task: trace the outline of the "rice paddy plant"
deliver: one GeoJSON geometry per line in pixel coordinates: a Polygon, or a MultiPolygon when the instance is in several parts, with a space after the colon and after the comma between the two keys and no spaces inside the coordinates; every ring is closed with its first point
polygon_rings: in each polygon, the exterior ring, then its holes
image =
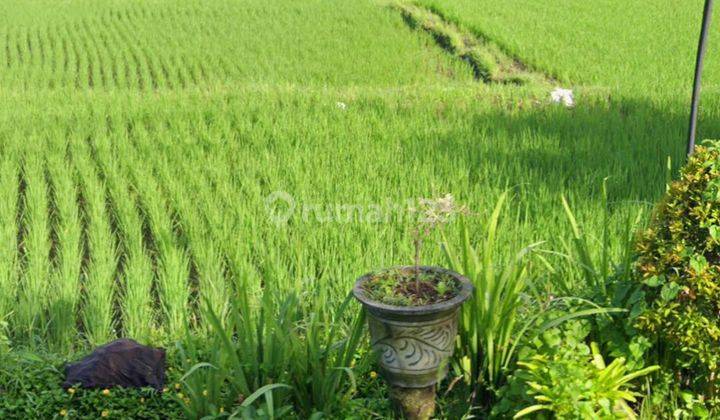
{"type": "MultiPolygon", "coordinates": [[[[224,273],[228,288],[247,287],[256,306],[265,287],[302,295],[301,304],[308,312],[332,311],[340,303],[352,281],[364,271],[380,266],[409,263],[410,250],[402,223],[343,222],[326,216],[334,205],[404,204],[408,198],[424,195],[438,184],[484,216],[501,190],[513,179],[527,182],[514,188],[515,200],[505,220],[511,233],[498,239],[497,253],[506,256],[520,245],[547,238],[568,227],[557,191],[563,187],[579,219],[587,220],[585,230],[592,235],[602,231],[601,192],[592,182],[602,173],[618,171],[623,180],[608,183],[608,199],[613,221],[621,220],[630,209],[640,206],[634,199],[649,199],[653,193],[641,191],[667,175],[648,160],[622,168],[623,154],[637,151],[615,137],[623,132],[646,141],[641,152],[658,153],[648,139],[673,128],[672,120],[648,131],[639,124],[648,114],[624,117],[604,105],[589,109],[564,110],[542,108],[498,112],[475,98],[475,93],[461,91],[408,93],[389,96],[363,93],[343,112],[322,92],[227,93],[211,100],[204,94],[161,95],[150,97],[98,93],[58,112],[59,116],[30,116],[39,99],[12,122],[31,133],[50,123],[73,133],[72,142],[81,144],[89,137],[91,146],[83,155],[107,186],[106,211],[121,263],[115,274],[124,276],[117,295],[118,309],[125,305],[125,286],[144,281],[137,298],[158,306],[157,327],[167,328],[167,308],[163,307],[159,277],[130,280],[124,263],[130,260],[123,232],[113,232],[118,211],[112,178],[125,181],[143,227],[143,240],[151,271],[159,273],[161,254],[157,245],[168,236],[173,247],[183,253],[186,266],[175,280],[183,291],[176,314],[179,320],[204,292],[193,272],[200,259],[206,260],[205,273],[224,273]],[[286,225],[277,226],[269,220],[264,201],[275,190],[287,191],[299,206],[286,225]],[[611,153],[612,165],[588,160],[582,170],[573,169],[573,161],[588,158],[586,151],[595,143],[603,154],[611,153]],[[580,137],[599,111],[611,122],[605,130],[580,137]],[[443,124],[439,127],[434,99],[454,104],[441,112],[443,124]],[[579,140],[559,147],[555,140],[560,136],[576,136],[579,140]],[[493,151],[500,147],[513,159],[495,159],[493,151]],[[104,162],[115,158],[120,169],[118,176],[104,162]],[[160,201],[151,219],[146,202],[160,201]],[[408,173],[397,167],[398,160],[415,168],[408,173]],[[320,210],[303,215],[303,207],[313,205],[320,210]],[[162,229],[153,229],[152,221],[164,220],[162,229]],[[212,243],[201,251],[193,243],[212,243]],[[93,132],[97,126],[104,131],[100,137],[93,132]],[[543,149],[551,151],[545,156],[535,151],[543,149]],[[208,249],[209,257],[195,257],[208,249]],[[547,123],[557,127],[542,132],[547,123]],[[360,173],[366,182],[357,182],[360,173]]],[[[484,230],[485,219],[481,216],[468,223],[471,238],[484,230]]],[[[621,233],[612,221],[608,236],[612,245],[621,233]]],[[[429,250],[428,262],[442,262],[438,250],[429,250]]],[[[48,98],[49,105],[62,104],[62,94],[48,98]]],[[[573,275],[566,278],[578,284],[584,281],[573,275]]],[[[8,98],[9,104],[20,104],[20,99],[8,98]]],[[[118,324],[124,328],[124,314],[118,324]]]]}
{"type": "Polygon", "coordinates": [[[115,301],[117,289],[116,272],[118,260],[117,247],[110,223],[105,185],[98,177],[87,144],[82,140],[73,141],[72,155],[79,177],[82,198],[84,205],[84,222],[86,226],[86,237],[88,262],[84,270],[83,291],[84,289],[83,317],[84,333],[89,342],[94,345],[104,344],[116,336],[117,323],[115,313],[115,301]]]}
{"type": "Polygon", "coordinates": [[[206,301],[211,306],[214,313],[223,318],[227,308],[227,295],[228,291],[225,279],[225,265],[220,248],[212,239],[209,228],[201,217],[200,211],[190,199],[187,192],[195,192],[191,189],[188,189],[189,179],[180,174],[171,174],[167,164],[159,166],[160,178],[166,187],[173,203],[174,208],[180,219],[180,224],[197,271],[197,289],[198,299],[206,301]]]}
{"type": "Polygon", "coordinates": [[[107,84],[108,88],[128,88],[128,82],[127,78],[128,74],[125,70],[124,66],[126,65],[123,55],[124,49],[121,42],[116,41],[112,25],[106,23],[107,21],[102,22],[107,25],[107,30],[100,34],[98,51],[104,56],[104,61],[107,63],[106,70],[108,82],[107,84]],[[112,48],[113,42],[117,42],[118,48],[112,48]]]}
{"type": "Polygon", "coordinates": [[[91,87],[90,82],[92,75],[92,65],[89,59],[87,51],[83,48],[84,44],[82,36],[79,32],[80,27],[77,21],[72,21],[67,23],[70,29],[70,44],[75,56],[75,64],[73,84],[76,89],[87,89],[91,87]]]}
{"type": "Polygon", "coordinates": [[[79,68],[78,58],[76,51],[73,46],[69,25],[61,23],[59,36],[61,36],[62,41],[59,48],[61,49],[62,59],[62,65],[60,78],[57,82],[57,86],[73,86],[75,78],[74,72],[79,68]]]}
{"type": "Polygon", "coordinates": [[[154,250],[156,254],[158,293],[163,316],[162,320],[170,337],[178,338],[182,336],[188,316],[190,293],[189,279],[190,275],[190,262],[187,252],[178,241],[175,230],[175,222],[168,210],[168,204],[157,181],[152,177],[146,176],[139,171],[145,165],[139,164],[139,157],[133,149],[129,148],[127,158],[133,186],[140,198],[142,207],[152,233],[154,250]]]}
{"type": "MultiPolygon", "coordinates": [[[[17,305],[17,333],[30,344],[34,344],[36,338],[43,337],[47,329],[47,306],[51,292],[48,284],[50,253],[51,248],[48,195],[48,187],[45,174],[45,159],[40,155],[33,153],[27,153],[24,160],[23,177],[25,182],[23,222],[25,226],[25,230],[22,240],[23,258],[23,271],[19,291],[19,297],[17,305]]],[[[39,142],[32,141],[31,144],[41,149],[39,142]]]]}
{"type": "Polygon", "coordinates": [[[10,87],[20,87],[27,92],[39,89],[113,90],[119,88],[139,89],[144,91],[159,90],[196,89],[204,86],[243,83],[309,84],[321,87],[326,85],[343,86],[348,80],[354,85],[389,86],[386,80],[391,73],[403,85],[451,80],[468,81],[472,77],[461,63],[456,63],[434,50],[423,48],[420,40],[406,31],[398,30],[401,25],[400,18],[369,2],[347,3],[340,9],[319,1],[270,3],[254,0],[242,5],[227,1],[216,2],[211,5],[197,1],[165,1],[155,4],[80,1],[73,4],[59,4],[45,0],[40,3],[11,8],[5,18],[8,29],[7,37],[0,37],[0,49],[9,64],[9,73],[3,77],[10,87]],[[46,42],[43,35],[52,30],[52,39],[62,34],[63,42],[46,42]],[[287,27],[295,27],[293,40],[282,35],[287,27]],[[301,52],[292,47],[299,43],[308,48],[301,52]],[[366,71],[356,72],[358,64],[364,64],[366,71]],[[331,35],[346,32],[349,37],[335,37],[331,35]],[[217,33],[226,33],[228,38],[218,38],[217,33]],[[307,17],[312,17],[316,22],[310,25],[307,17]],[[206,22],[214,22],[211,29],[206,22]]]}
{"type": "MultiPolygon", "coordinates": [[[[199,295],[213,305],[213,309],[221,318],[227,303],[227,293],[233,286],[240,287],[237,280],[242,279],[242,286],[257,299],[261,296],[260,283],[252,273],[257,271],[248,257],[252,244],[242,238],[246,231],[249,238],[253,230],[242,225],[248,221],[246,210],[237,204],[243,200],[237,186],[231,184],[231,179],[233,171],[224,156],[199,156],[188,148],[187,154],[176,152],[177,147],[169,133],[163,133],[155,145],[162,146],[160,150],[146,149],[145,153],[160,153],[167,161],[156,167],[160,174],[165,189],[169,191],[181,220],[182,229],[188,240],[188,244],[198,269],[199,295]],[[197,174],[196,165],[206,159],[213,160],[213,165],[207,167],[203,174],[197,174]],[[188,196],[196,197],[193,209],[188,196]]],[[[203,132],[187,132],[188,128],[173,127],[189,136],[209,136],[203,132]]],[[[173,122],[180,127],[183,122],[173,122]]]]}
{"type": "MultiPolygon", "coordinates": [[[[189,263],[187,254],[184,250],[174,245],[168,237],[166,231],[157,237],[161,238],[157,243],[159,252],[158,269],[158,281],[162,307],[164,311],[168,334],[172,337],[178,337],[184,331],[185,320],[188,316],[189,290],[188,280],[189,276],[189,263]]],[[[158,219],[162,218],[161,211],[155,203],[148,206],[152,228],[157,232],[165,231],[168,226],[162,224],[158,219]]]]}
{"type": "Polygon", "coordinates": [[[0,197],[4,197],[0,202],[0,288],[3,292],[0,296],[0,319],[7,320],[16,309],[16,302],[18,287],[18,245],[17,241],[18,229],[17,221],[18,209],[18,192],[20,171],[16,158],[12,153],[8,153],[0,162],[0,197]]]}
{"type": "Polygon", "coordinates": [[[146,342],[152,339],[155,326],[156,316],[153,306],[153,281],[155,277],[152,260],[145,243],[142,219],[137,206],[137,196],[130,191],[130,186],[121,167],[113,157],[113,152],[109,146],[107,139],[95,139],[94,146],[98,162],[103,172],[114,214],[123,259],[122,280],[122,291],[120,302],[122,317],[122,329],[125,336],[133,337],[142,342],[146,342]]]}
{"type": "Polygon", "coordinates": [[[107,45],[105,49],[110,51],[114,55],[113,60],[115,68],[115,80],[118,88],[123,89],[133,89],[137,90],[141,89],[137,71],[139,64],[136,57],[133,52],[135,47],[134,43],[128,42],[127,34],[120,25],[119,19],[105,14],[100,23],[107,28],[104,40],[107,45]]]}
{"type": "Polygon", "coordinates": [[[81,278],[83,255],[83,228],[79,212],[79,192],[77,187],[74,167],[68,162],[63,160],[63,155],[54,154],[48,162],[48,173],[52,183],[54,209],[57,221],[54,227],[55,231],[54,235],[56,244],[55,267],[52,274],[52,291],[50,307],[51,336],[56,348],[66,351],[74,346],[77,335],[77,315],[81,299],[81,278]]]}
{"type": "Polygon", "coordinates": [[[93,34],[89,33],[87,26],[87,22],[82,22],[76,27],[82,40],[82,50],[88,53],[88,85],[91,89],[97,87],[101,88],[105,87],[106,82],[105,78],[103,61],[96,47],[96,41],[98,37],[93,34]]]}

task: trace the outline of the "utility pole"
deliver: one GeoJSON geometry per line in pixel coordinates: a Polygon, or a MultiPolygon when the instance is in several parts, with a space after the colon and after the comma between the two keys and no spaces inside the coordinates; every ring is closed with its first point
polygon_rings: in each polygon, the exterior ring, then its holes
{"type": "Polygon", "coordinates": [[[687,147],[687,156],[692,155],[695,147],[697,123],[699,98],[701,89],[701,80],[703,67],[703,63],[707,45],[707,40],[710,23],[712,16],[713,0],[706,0],[704,8],[702,26],[698,46],[694,78],[689,127],[687,147]]]}

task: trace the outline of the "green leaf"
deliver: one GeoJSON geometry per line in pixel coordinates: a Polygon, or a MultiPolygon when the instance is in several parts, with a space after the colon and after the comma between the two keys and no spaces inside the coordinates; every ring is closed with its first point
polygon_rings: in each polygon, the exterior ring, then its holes
{"type": "Polygon", "coordinates": [[[720,226],[715,225],[711,225],[709,228],[709,232],[712,239],[716,241],[720,241],[720,226]]]}
{"type": "Polygon", "coordinates": [[[540,331],[544,331],[548,329],[559,325],[569,320],[582,317],[594,315],[606,315],[610,313],[627,312],[627,310],[620,308],[596,308],[590,309],[582,310],[564,315],[549,321],[542,325],[539,329],[540,331]]]}
{"type": "Polygon", "coordinates": [[[690,405],[692,404],[694,400],[694,396],[692,393],[686,392],[681,392],[680,395],[681,399],[688,405],[690,405]]]}
{"type": "Polygon", "coordinates": [[[663,301],[668,302],[674,300],[682,289],[676,282],[670,282],[663,285],[660,295],[663,301]]]}
{"type": "Polygon", "coordinates": [[[695,255],[691,258],[690,262],[690,266],[697,274],[701,273],[707,268],[708,264],[707,260],[706,259],[703,255],[695,255]]]}
{"type": "Polygon", "coordinates": [[[186,379],[193,374],[198,370],[204,368],[209,368],[217,370],[218,368],[210,363],[202,362],[203,363],[198,363],[193,366],[182,376],[180,380],[181,382],[185,382],[186,379]]]}
{"type": "Polygon", "coordinates": [[[283,384],[269,384],[262,387],[257,390],[252,394],[245,399],[242,404],[243,407],[247,407],[251,405],[255,400],[264,395],[268,393],[271,393],[274,389],[279,388],[291,388],[290,386],[283,384]]]}
{"type": "Polygon", "coordinates": [[[654,275],[644,280],[643,279],[643,283],[650,287],[658,287],[664,284],[665,282],[665,278],[663,275],[657,276],[659,275],[654,275]]]}
{"type": "Polygon", "coordinates": [[[549,409],[552,407],[549,405],[543,405],[538,404],[531,406],[519,411],[514,415],[513,419],[517,419],[535,412],[543,410],[549,409]]]}
{"type": "Polygon", "coordinates": [[[694,417],[701,419],[709,418],[710,417],[709,410],[704,406],[700,404],[695,404],[692,409],[694,417]]]}

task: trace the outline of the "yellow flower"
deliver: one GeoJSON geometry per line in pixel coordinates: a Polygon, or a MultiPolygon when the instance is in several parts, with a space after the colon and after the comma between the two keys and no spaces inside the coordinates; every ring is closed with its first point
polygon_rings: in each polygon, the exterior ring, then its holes
{"type": "Polygon", "coordinates": [[[68,388],[67,391],[69,394],[73,395],[76,391],[75,389],[71,387],[72,388],[68,388]]]}
{"type": "Polygon", "coordinates": [[[378,375],[377,372],[373,371],[371,371],[370,374],[371,379],[376,379],[378,375]]]}
{"type": "Polygon", "coordinates": [[[179,383],[175,383],[177,384],[174,384],[174,387],[177,391],[178,390],[182,387],[181,386],[179,383]]]}
{"type": "Polygon", "coordinates": [[[224,412],[224,407],[220,407],[219,412],[222,413],[224,412]]]}
{"type": "Polygon", "coordinates": [[[203,390],[202,394],[204,394],[202,395],[206,397],[208,396],[208,392],[207,390],[203,390]]]}
{"type": "Polygon", "coordinates": [[[107,396],[111,395],[110,394],[110,390],[109,389],[105,389],[102,391],[102,395],[107,396]]]}
{"type": "Polygon", "coordinates": [[[145,403],[145,398],[143,397],[141,397],[140,400],[141,403],[145,403]]]}
{"type": "Polygon", "coordinates": [[[61,417],[66,417],[67,415],[67,410],[63,409],[59,413],[61,417]]]}
{"type": "Polygon", "coordinates": [[[109,415],[109,411],[107,410],[103,410],[101,413],[101,417],[108,417],[109,415]]]}
{"type": "Polygon", "coordinates": [[[163,388],[162,392],[164,393],[168,392],[168,388],[166,387],[164,388],[163,388]]]}
{"type": "Polygon", "coordinates": [[[177,393],[177,397],[180,399],[183,399],[184,397],[183,393],[177,393]]]}

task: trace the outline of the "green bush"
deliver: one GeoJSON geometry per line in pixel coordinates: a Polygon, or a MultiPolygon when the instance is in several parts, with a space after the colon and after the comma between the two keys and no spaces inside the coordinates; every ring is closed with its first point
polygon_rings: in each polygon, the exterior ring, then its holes
{"type": "Polygon", "coordinates": [[[607,365],[596,343],[586,344],[592,323],[585,320],[574,320],[546,331],[522,349],[517,370],[509,377],[508,384],[499,390],[500,401],[493,409],[493,416],[506,417],[513,414],[515,419],[522,417],[567,419],[584,418],[634,418],[635,414],[629,403],[634,403],[639,394],[633,390],[632,381],[658,369],[656,365],[632,372],[624,358],[617,358],[607,365]]]}
{"type": "Polygon", "coordinates": [[[680,179],[672,183],[664,197],[656,208],[648,226],[639,236],[637,244],[638,257],[636,263],[637,276],[642,283],[647,307],[638,318],[637,327],[655,339],[661,361],[673,371],[684,385],[707,390],[713,388],[720,358],[720,262],[720,149],[716,143],[708,143],[698,148],[681,171],[680,179]]]}

